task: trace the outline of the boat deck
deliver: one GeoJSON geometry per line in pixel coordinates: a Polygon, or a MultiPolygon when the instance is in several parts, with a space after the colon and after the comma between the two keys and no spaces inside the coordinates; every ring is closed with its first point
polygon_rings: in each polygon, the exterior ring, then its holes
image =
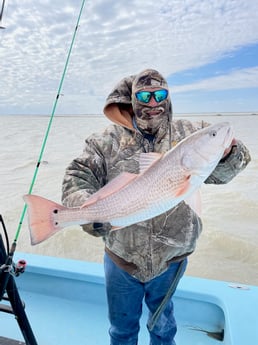
{"type": "MultiPolygon", "coordinates": [[[[104,283],[103,270],[102,265],[68,260],[35,256],[27,254],[22,256],[29,264],[25,273],[16,279],[16,283],[19,288],[19,292],[26,305],[26,312],[35,336],[39,345],[61,345],[81,344],[102,345],[109,344],[107,312],[104,283]]],[[[174,298],[176,316],[178,323],[178,332],[176,337],[177,345],[186,345],[190,344],[203,345],[214,345],[218,344],[235,345],[246,345],[258,343],[258,331],[254,332],[255,324],[255,318],[253,322],[249,311],[251,325],[242,325],[241,334],[233,334],[235,330],[240,331],[240,324],[235,319],[239,306],[244,315],[243,305],[239,305],[239,300],[251,297],[250,303],[256,303],[256,311],[258,306],[258,288],[253,287],[246,289],[232,288],[226,283],[188,277],[184,277],[174,298]],[[252,331],[252,341],[248,339],[248,326],[252,331]],[[219,336],[223,339],[214,339],[219,336]]],[[[16,345],[21,344],[25,341],[12,314],[0,313],[0,334],[4,337],[21,341],[17,343],[4,342],[0,341],[0,345],[16,345]]],[[[139,345],[148,345],[148,332],[146,328],[147,311],[144,307],[139,338],[139,345]]]]}
{"type": "MultiPolygon", "coordinates": [[[[109,344],[107,312],[106,306],[102,303],[87,301],[79,301],[31,292],[21,291],[22,296],[26,303],[26,312],[39,345],[79,344],[91,344],[98,345],[109,344]]],[[[221,344],[221,341],[215,340],[202,331],[198,331],[198,327],[203,327],[196,322],[190,322],[186,325],[182,320],[178,320],[179,326],[177,337],[177,344],[200,344],[210,345],[221,344]]],[[[15,338],[23,341],[23,337],[19,333],[19,329],[13,316],[0,314],[0,324],[1,334],[5,333],[5,336],[9,338],[15,338]]],[[[145,326],[147,317],[145,312],[142,319],[141,331],[139,338],[139,344],[147,344],[148,334],[145,326]]],[[[20,343],[0,342],[1,345],[17,345],[20,343]]]]}

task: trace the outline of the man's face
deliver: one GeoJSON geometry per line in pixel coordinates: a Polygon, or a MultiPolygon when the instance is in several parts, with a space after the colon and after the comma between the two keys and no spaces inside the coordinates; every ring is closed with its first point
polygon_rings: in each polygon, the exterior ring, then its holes
{"type": "Polygon", "coordinates": [[[157,87],[146,87],[136,91],[133,96],[133,108],[137,125],[142,130],[151,134],[155,134],[163,121],[168,119],[169,102],[168,95],[168,90],[163,88],[157,87]]]}

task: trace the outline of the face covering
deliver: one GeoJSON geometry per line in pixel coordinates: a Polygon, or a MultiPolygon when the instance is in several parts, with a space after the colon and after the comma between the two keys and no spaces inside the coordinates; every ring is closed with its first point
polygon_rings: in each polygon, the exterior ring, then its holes
{"type": "Polygon", "coordinates": [[[168,86],[166,81],[157,71],[153,70],[146,70],[137,75],[133,82],[132,87],[132,105],[136,124],[139,130],[146,133],[154,135],[161,129],[167,129],[169,120],[172,114],[172,110],[171,101],[169,96],[164,100],[160,102],[154,107],[142,102],[138,101],[135,95],[136,92],[141,91],[147,89],[149,90],[154,89],[164,89],[168,90],[168,86]]]}

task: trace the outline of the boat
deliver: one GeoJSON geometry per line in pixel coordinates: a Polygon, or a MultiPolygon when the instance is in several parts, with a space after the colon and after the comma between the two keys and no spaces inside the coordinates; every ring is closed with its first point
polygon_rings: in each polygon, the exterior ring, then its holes
{"type": "MultiPolygon", "coordinates": [[[[16,252],[14,256],[14,261],[27,263],[25,272],[14,279],[18,292],[32,331],[32,341],[30,332],[22,330],[19,326],[19,315],[15,317],[9,305],[8,296],[0,303],[0,345],[11,345],[60,345],[83,344],[100,345],[109,344],[108,330],[109,326],[105,287],[103,264],[26,253],[16,252]]],[[[194,277],[184,276],[181,280],[174,296],[175,313],[178,325],[176,340],[177,345],[217,345],[221,344],[230,345],[253,345],[258,344],[257,314],[258,306],[258,287],[194,277]]],[[[146,327],[148,312],[144,305],[139,336],[139,345],[145,345],[149,343],[148,331],[146,327]]]]}

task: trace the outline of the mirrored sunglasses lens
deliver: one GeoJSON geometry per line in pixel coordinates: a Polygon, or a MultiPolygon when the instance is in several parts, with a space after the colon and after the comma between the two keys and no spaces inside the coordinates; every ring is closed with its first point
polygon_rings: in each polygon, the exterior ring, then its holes
{"type": "Polygon", "coordinates": [[[156,102],[160,102],[166,99],[168,95],[168,91],[164,89],[160,90],[154,91],[154,95],[156,102]]]}
{"type": "Polygon", "coordinates": [[[136,95],[137,100],[141,102],[148,103],[150,100],[151,96],[151,92],[145,91],[139,91],[141,92],[137,92],[136,95]]]}

